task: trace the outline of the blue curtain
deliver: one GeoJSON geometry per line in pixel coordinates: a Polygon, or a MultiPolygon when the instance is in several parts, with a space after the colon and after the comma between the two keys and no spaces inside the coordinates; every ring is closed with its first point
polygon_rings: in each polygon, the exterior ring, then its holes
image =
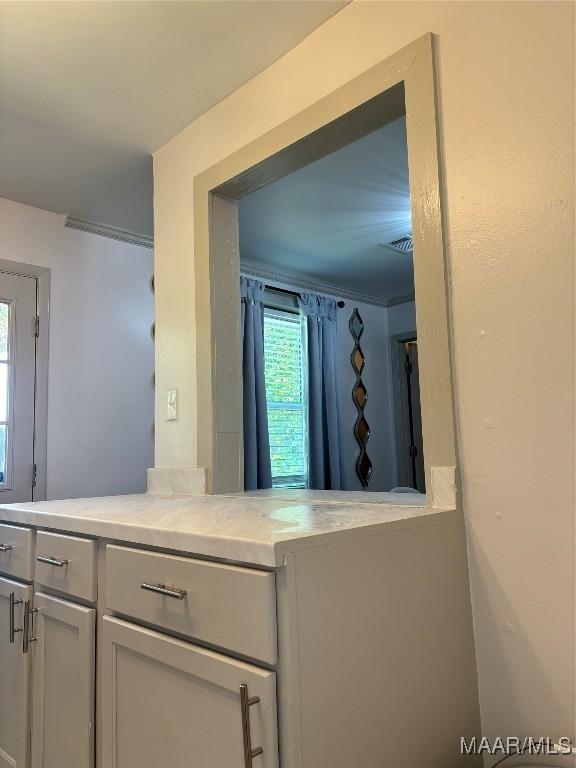
{"type": "Polygon", "coordinates": [[[341,489],[340,451],[338,413],[337,340],[337,309],[335,301],[318,295],[302,293],[299,297],[300,310],[306,319],[308,366],[308,432],[309,454],[309,487],[313,489],[341,489]]]}
{"type": "Polygon", "coordinates": [[[268,426],[264,367],[264,356],[263,297],[265,286],[258,280],[240,277],[241,297],[241,315],[243,342],[243,422],[244,444],[244,477],[245,491],[272,487],[272,481],[268,426]]]}

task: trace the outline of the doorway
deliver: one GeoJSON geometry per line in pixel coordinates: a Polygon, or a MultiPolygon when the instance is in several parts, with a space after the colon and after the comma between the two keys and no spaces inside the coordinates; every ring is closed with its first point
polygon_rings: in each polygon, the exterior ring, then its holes
{"type": "MultiPolygon", "coordinates": [[[[38,269],[38,274],[25,274],[0,270],[0,503],[10,503],[32,501],[44,497],[45,461],[42,467],[42,477],[39,485],[38,466],[41,446],[45,449],[45,428],[38,428],[37,421],[42,411],[43,400],[38,398],[41,382],[39,352],[40,323],[39,302],[45,280],[44,270],[38,269]]],[[[31,267],[28,272],[37,271],[31,267]]]]}

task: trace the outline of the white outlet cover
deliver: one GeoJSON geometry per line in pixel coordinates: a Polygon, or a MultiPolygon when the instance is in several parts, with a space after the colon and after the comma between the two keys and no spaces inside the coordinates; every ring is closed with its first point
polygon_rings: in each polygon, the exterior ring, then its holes
{"type": "Polygon", "coordinates": [[[178,420],[178,389],[170,389],[166,391],[166,401],[165,420],[167,421],[178,420]]]}

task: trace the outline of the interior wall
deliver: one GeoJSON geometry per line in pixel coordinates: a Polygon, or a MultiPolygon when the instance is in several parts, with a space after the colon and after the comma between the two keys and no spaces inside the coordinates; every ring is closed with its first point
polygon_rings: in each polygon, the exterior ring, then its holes
{"type": "Polygon", "coordinates": [[[0,198],[0,237],[2,259],[51,268],[48,393],[47,498],[51,499],[111,495],[146,491],[146,469],[153,465],[153,442],[154,398],[152,382],[154,351],[149,331],[154,317],[153,297],[148,284],[153,268],[153,257],[149,249],[65,228],[63,216],[0,198]]]}
{"type": "Polygon", "coordinates": [[[154,155],[158,411],[165,388],[178,385],[181,397],[181,420],[157,425],[156,465],[195,466],[197,457],[193,229],[193,177],[427,32],[435,32],[447,250],[449,263],[458,436],[465,512],[467,519],[483,725],[485,734],[574,734],[574,445],[573,188],[574,166],[574,5],[567,2],[353,2],[316,30],[298,46],[193,123],[154,155]]]}

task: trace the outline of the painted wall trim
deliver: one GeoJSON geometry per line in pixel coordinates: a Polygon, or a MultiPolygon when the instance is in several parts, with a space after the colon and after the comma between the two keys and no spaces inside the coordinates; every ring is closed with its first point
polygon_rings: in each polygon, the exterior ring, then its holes
{"type": "Polygon", "coordinates": [[[413,293],[387,300],[374,296],[344,289],[323,281],[303,278],[294,276],[258,266],[251,262],[242,259],[241,264],[241,273],[248,276],[290,285],[317,293],[341,297],[349,300],[378,306],[387,307],[414,301],[415,297],[413,293]]]}
{"type": "Polygon", "coordinates": [[[51,272],[50,268],[2,259],[0,259],[0,271],[10,274],[36,278],[37,284],[36,310],[39,322],[36,352],[35,413],[34,428],[33,462],[36,466],[36,483],[33,489],[32,500],[37,501],[47,500],[47,475],[48,399],[49,343],[50,303],[50,286],[51,272]]]}
{"type": "Polygon", "coordinates": [[[131,232],[118,228],[67,215],[64,223],[66,227],[105,237],[127,243],[153,249],[154,243],[153,238],[131,232]]]}

